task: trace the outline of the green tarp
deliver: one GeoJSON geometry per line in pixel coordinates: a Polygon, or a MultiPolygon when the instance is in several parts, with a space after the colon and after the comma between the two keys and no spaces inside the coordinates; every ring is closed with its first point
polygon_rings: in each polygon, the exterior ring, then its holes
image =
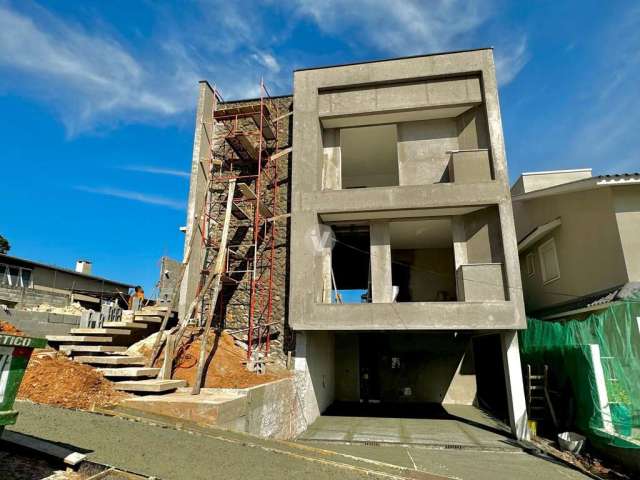
{"type": "Polygon", "coordinates": [[[640,300],[626,300],[613,303],[607,308],[585,318],[551,321],[528,318],[528,329],[520,332],[519,337],[522,362],[539,369],[548,364],[551,374],[551,388],[555,393],[554,405],[565,419],[571,417],[575,427],[588,435],[591,440],[625,448],[640,448],[640,300]],[[600,408],[601,401],[596,380],[598,365],[593,365],[593,345],[598,345],[608,403],[604,408],[600,408]]]}

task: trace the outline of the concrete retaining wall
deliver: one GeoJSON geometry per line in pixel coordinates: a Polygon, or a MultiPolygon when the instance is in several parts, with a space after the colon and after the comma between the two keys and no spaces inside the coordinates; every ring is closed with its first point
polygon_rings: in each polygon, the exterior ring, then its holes
{"type": "Polygon", "coordinates": [[[31,336],[42,337],[46,335],[58,335],[67,334],[71,328],[79,327],[80,315],[67,315],[44,312],[34,312],[10,309],[5,311],[0,309],[0,320],[9,322],[15,326],[26,334],[31,336]]]}

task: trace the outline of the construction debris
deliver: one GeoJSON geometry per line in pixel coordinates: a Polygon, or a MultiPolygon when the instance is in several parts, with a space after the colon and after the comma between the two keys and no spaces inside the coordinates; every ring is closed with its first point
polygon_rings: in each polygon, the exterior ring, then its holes
{"type": "Polygon", "coordinates": [[[58,314],[71,315],[81,315],[85,310],[79,303],[75,302],[67,306],[62,307],[51,305],[46,303],[24,308],[25,311],[40,312],[45,312],[58,314]]]}
{"type": "Polygon", "coordinates": [[[91,410],[97,407],[103,407],[113,405],[129,395],[114,390],[113,383],[107,380],[92,367],[71,361],[63,355],[47,350],[35,350],[26,370],[18,395],[18,399],[29,400],[34,402],[64,407],[91,410]]]}

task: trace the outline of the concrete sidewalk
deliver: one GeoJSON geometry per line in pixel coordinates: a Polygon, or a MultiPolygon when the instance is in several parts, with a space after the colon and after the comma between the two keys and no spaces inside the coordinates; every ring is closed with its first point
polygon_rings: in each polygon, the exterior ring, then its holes
{"type": "Polygon", "coordinates": [[[402,446],[375,446],[274,441],[190,424],[178,429],[174,426],[137,421],[22,402],[16,402],[20,415],[18,423],[9,429],[41,438],[70,445],[87,452],[89,460],[145,475],[167,480],[224,478],[229,479],[258,477],[264,480],[279,479],[352,479],[369,478],[441,480],[448,478],[491,480],[510,479],[536,480],[542,476],[548,478],[584,479],[589,478],[567,468],[520,452],[451,451],[402,446]]]}

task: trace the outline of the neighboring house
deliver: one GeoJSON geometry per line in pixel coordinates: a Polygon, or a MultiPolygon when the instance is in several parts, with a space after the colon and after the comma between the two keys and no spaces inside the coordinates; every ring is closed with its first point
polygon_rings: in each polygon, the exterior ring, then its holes
{"type": "Polygon", "coordinates": [[[505,373],[501,396],[507,399],[514,435],[525,436],[526,415],[516,332],[526,326],[492,49],[476,50],[294,71],[294,87],[289,324],[296,334],[295,369],[301,381],[305,416],[310,423],[335,401],[391,404],[429,402],[470,404],[476,400],[476,379],[480,383],[480,367],[494,380],[502,358],[505,373]],[[494,348],[471,355],[473,345],[494,333],[494,348]],[[338,303],[335,290],[358,293],[346,296],[351,300],[363,298],[363,303],[338,303]]]}
{"type": "Polygon", "coordinates": [[[616,299],[625,298],[635,294],[640,280],[640,173],[593,176],[590,169],[523,173],[511,189],[522,275],[522,282],[527,313],[538,318],[557,318],[569,314],[589,313],[616,299]]]}
{"type": "Polygon", "coordinates": [[[126,297],[132,285],[91,275],[91,263],[83,260],[77,261],[76,271],[12,256],[0,254],[0,303],[12,307],[26,307],[41,304],[50,304],[56,306],[65,306],[72,302],[79,302],[86,306],[99,309],[100,299],[114,299],[122,295],[126,297]]]}

